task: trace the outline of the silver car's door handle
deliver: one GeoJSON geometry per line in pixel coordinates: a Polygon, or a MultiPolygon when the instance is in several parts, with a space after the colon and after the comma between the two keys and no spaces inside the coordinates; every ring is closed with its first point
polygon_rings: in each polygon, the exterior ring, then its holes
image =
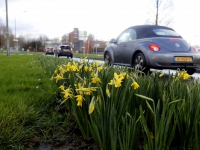
{"type": "Polygon", "coordinates": [[[124,44],[124,47],[126,47],[126,44],[124,44]]]}

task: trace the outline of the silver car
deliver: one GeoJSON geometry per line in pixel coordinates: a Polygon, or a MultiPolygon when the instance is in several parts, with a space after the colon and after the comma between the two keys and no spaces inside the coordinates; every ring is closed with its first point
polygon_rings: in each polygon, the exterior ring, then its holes
{"type": "Polygon", "coordinates": [[[158,69],[186,69],[188,74],[193,74],[200,65],[200,53],[198,53],[197,49],[193,47],[178,34],[171,28],[163,26],[151,25],[140,25],[134,26],[129,28],[125,30],[118,36],[116,40],[114,39],[111,40],[109,45],[105,48],[104,57],[105,62],[109,64],[122,65],[135,68],[134,69],[142,71],[146,73],[151,69],[149,68],[158,69]]]}

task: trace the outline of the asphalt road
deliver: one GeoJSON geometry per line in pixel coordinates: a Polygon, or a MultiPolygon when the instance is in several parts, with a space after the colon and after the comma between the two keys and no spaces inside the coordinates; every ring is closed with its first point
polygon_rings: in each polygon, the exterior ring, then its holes
{"type": "MultiPolygon", "coordinates": [[[[164,75],[175,74],[176,74],[177,71],[175,70],[171,70],[167,69],[161,70],[151,69],[151,71],[156,71],[154,70],[159,71],[161,71],[164,75]]],[[[196,79],[200,79],[200,70],[197,71],[197,72],[192,75],[192,78],[196,79]]],[[[99,61],[100,63],[104,63],[104,61],[100,60],[95,60],[89,59],[89,62],[99,61]]],[[[79,58],[73,58],[71,59],[79,62],[81,59],[79,58]]],[[[67,60],[67,57],[62,56],[62,57],[59,58],[66,58],[67,60]]]]}

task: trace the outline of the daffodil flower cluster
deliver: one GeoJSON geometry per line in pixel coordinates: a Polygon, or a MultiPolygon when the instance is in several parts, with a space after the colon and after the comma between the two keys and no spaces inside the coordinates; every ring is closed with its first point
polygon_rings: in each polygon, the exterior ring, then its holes
{"type": "Polygon", "coordinates": [[[191,76],[186,72],[188,71],[182,70],[180,71],[179,72],[179,78],[183,78],[181,79],[186,80],[190,78],[191,76]]]}
{"type": "Polygon", "coordinates": [[[107,83],[105,83],[104,75],[102,74],[107,73],[107,66],[105,66],[99,62],[98,61],[90,63],[87,62],[86,58],[83,58],[80,63],[74,61],[70,61],[66,64],[61,65],[57,67],[58,68],[54,71],[54,75],[52,77],[56,82],[58,84],[62,94],[65,102],[67,99],[71,99],[71,100],[75,99],[77,102],[76,106],[83,107],[84,100],[85,101],[89,101],[89,108],[88,113],[91,114],[95,109],[95,104],[98,98],[104,95],[99,94],[99,89],[101,89],[105,90],[105,92],[108,98],[111,98],[114,93],[110,92],[112,87],[117,88],[118,88],[122,87],[124,80],[131,80],[132,84],[129,85],[132,86],[134,90],[140,87],[133,77],[130,77],[129,73],[122,72],[118,74],[117,72],[113,72],[113,76],[109,76],[110,80],[107,80],[107,83]],[[106,85],[106,87],[102,86],[106,85]]]}
{"type": "MultiPolygon", "coordinates": [[[[187,73],[187,71],[183,69],[183,70],[178,69],[177,72],[178,70],[178,75],[177,76],[173,76],[174,79],[175,77],[175,81],[179,80],[180,79],[186,80],[192,77],[187,73]]],[[[163,72],[162,74],[161,72],[159,75],[160,78],[164,76],[163,72]]]]}

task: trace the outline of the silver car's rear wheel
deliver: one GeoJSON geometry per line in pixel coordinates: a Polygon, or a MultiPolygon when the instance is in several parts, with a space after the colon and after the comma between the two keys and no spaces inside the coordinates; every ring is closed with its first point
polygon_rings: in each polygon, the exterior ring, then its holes
{"type": "Polygon", "coordinates": [[[147,73],[150,69],[147,67],[144,55],[141,53],[137,53],[134,58],[133,62],[133,66],[135,70],[142,71],[142,72],[147,73]]]}
{"type": "Polygon", "coordinates": [[[190,75],[194,74],[196,71],[196,69],[192,68],[188,69],[186,69],[187,73],[190,75]]]}

